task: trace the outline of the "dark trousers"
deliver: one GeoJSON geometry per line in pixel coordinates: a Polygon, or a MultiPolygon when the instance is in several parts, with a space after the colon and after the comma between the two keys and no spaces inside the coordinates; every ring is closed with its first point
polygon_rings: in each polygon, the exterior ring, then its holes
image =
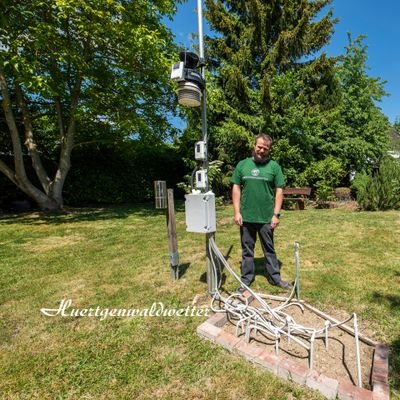
{"type": "Polygon", "coordinates": [[[249,285],[255,280],[255,274],[254,251],[257,235],[258,234],[265,259],[266,273],[268,281],[272,284],[275,285],[279,283],[281,279],[279,265],[274,248],[273,235],[273,230],[270,224],[252,223],[244,222],[240,228],[241,242],[242,248],[241,281],[247,285],[249,285]]]}

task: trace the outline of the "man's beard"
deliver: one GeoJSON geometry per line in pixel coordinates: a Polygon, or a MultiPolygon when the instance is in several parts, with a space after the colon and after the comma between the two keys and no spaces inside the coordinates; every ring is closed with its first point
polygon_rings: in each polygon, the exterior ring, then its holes
{"type": "Polygon", "coordinates": [[[255,151],[255,149],[253,149],[252,153],[253,159],[256,163],[265,164],[267,162],[268,158],[268,153],[263,156],[257,155],[255,151]]]}

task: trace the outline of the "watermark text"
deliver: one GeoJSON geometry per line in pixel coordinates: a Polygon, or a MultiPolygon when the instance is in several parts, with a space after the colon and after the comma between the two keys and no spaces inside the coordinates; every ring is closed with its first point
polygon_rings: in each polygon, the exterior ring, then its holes
{"type": "Polygon", "coordinates": [[[62,299],[58,308],[41,308],[40,310],[43,315],[50,317],[91,317],[98,318],[101,320],[114,317],[124,318],[145,317],[199,317],[208,316],[209,309],[207,308],[192,306],[188,306],[184,308],[168,308],[161,302],[153,302],[149,308],[103,308],[98,306],[95,308],[76,308],[72,307],[72,299],[62,299]]]}

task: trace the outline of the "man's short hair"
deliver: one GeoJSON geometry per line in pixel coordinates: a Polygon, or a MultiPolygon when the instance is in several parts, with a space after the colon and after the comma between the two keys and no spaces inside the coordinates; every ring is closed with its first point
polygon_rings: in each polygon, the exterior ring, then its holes
{"type": "Polygon", "coordinates": [[[264,133],[261,133],[257,135],[255,139],[255,144],[256,144],[258,139],[262,139],[266,141],[272,145],[273,140],[272,140],[271,136],[268,135],[264,133]]]}

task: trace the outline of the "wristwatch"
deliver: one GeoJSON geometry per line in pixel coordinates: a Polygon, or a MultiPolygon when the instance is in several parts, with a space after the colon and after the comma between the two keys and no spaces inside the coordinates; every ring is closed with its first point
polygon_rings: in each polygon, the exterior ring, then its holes
{"type": "Polygon", "coordinates": [[[274,213],[273,216],[276,216],[274,217],[280,218],[280,213],[274,213]]]}

